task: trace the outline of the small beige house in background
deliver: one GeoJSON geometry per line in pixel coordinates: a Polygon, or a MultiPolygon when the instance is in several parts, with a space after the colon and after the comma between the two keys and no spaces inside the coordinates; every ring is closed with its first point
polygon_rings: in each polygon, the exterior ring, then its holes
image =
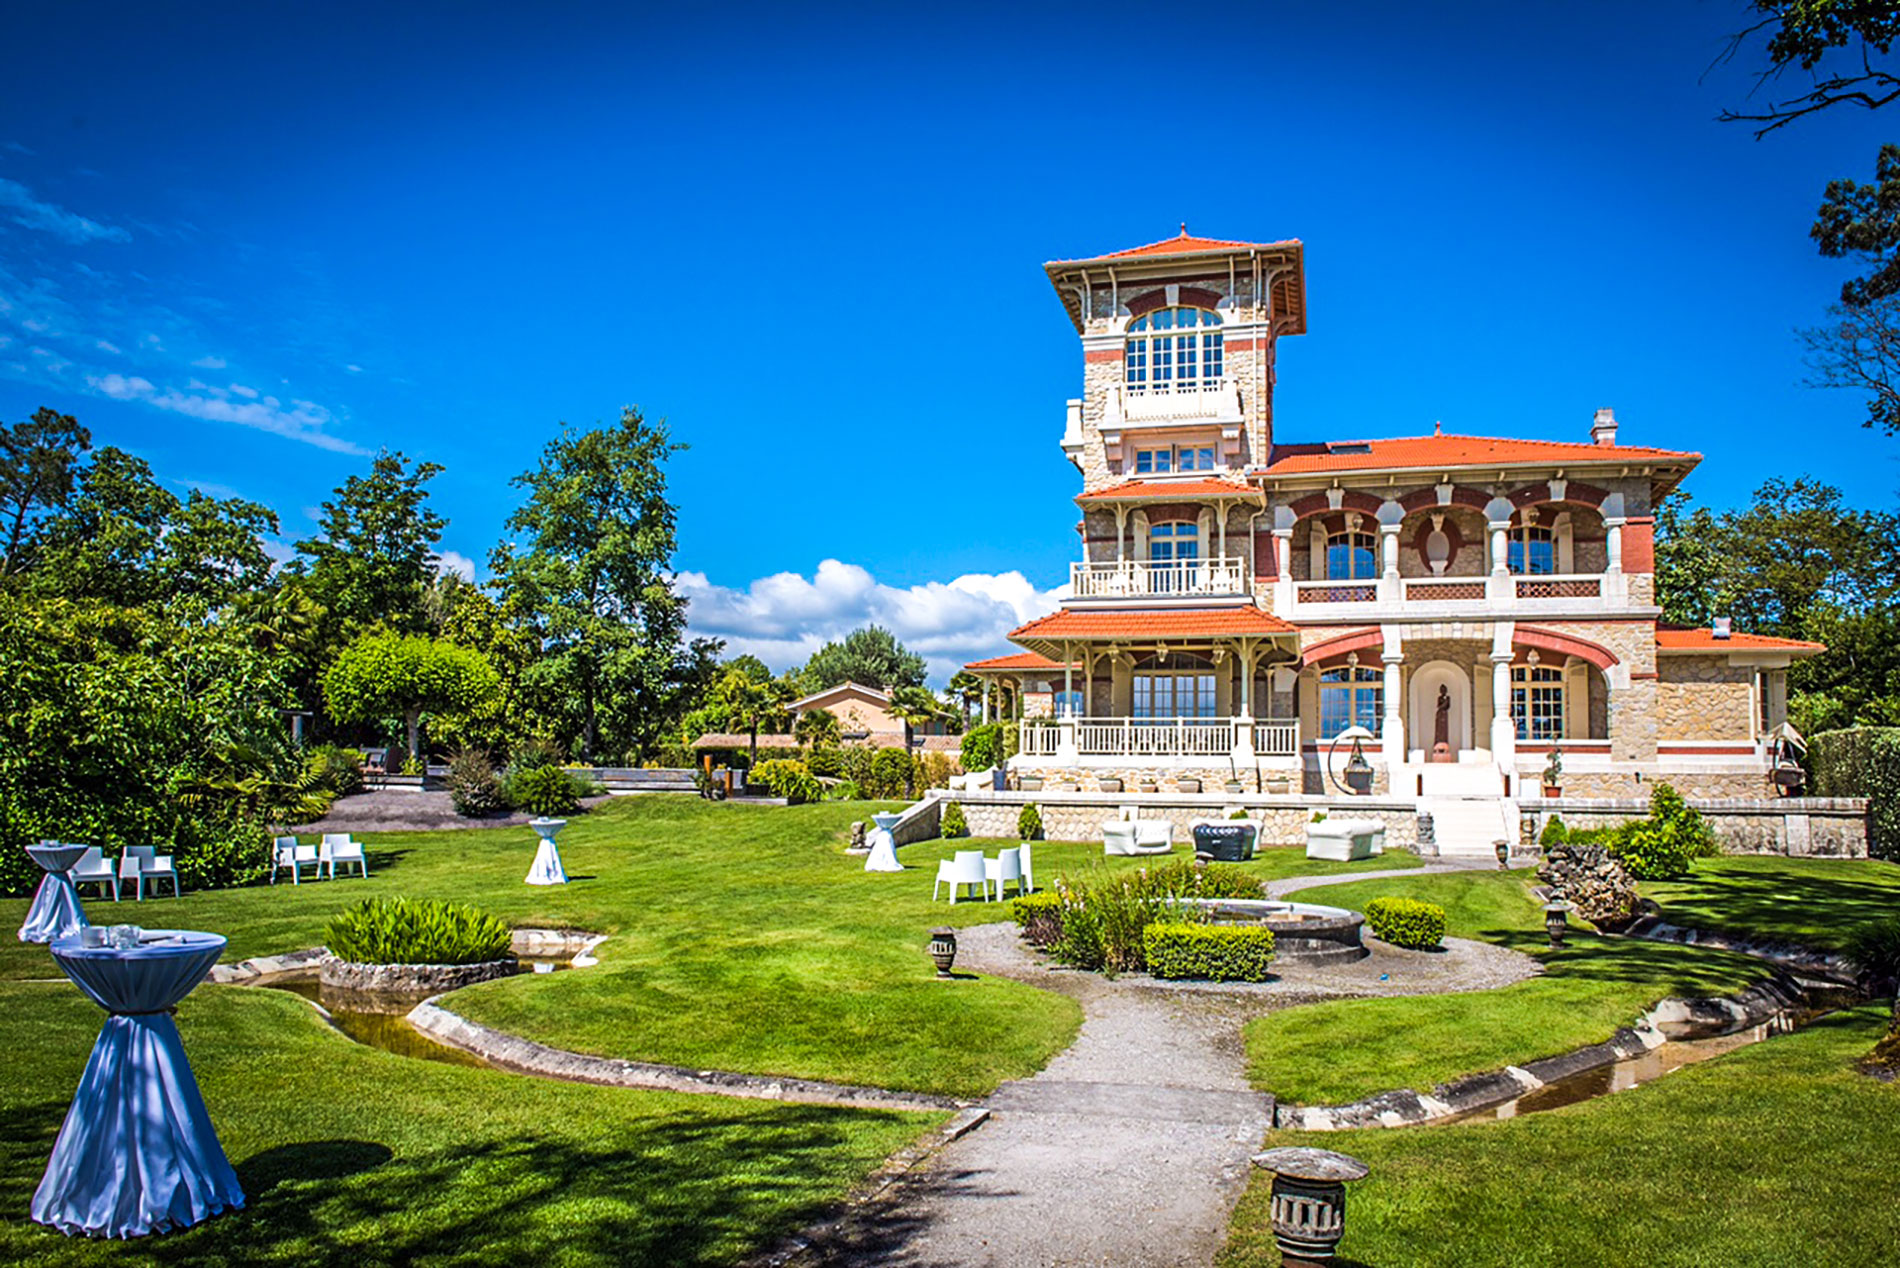
{"type": "MultiPolygon", "coordinates": [[[[794,728],[806,714],[823,709],[838,719],[842,743],[884,747],[903,747],[905,740],[904,723],[890,712],[891,696],[887,691],[854,682],[846,682],[808,695],[791,703],[794,728]]],[[[947,735],[942,723],[934,722],[912,732],[924,741],[922,747],[927,751],[955,751],[960,743],[958,737],[947,735]]]]}

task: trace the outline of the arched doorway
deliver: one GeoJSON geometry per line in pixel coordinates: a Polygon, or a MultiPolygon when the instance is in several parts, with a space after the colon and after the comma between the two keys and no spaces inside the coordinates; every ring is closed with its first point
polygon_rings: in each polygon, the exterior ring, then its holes
{"type": "Polygon", "coordinates": [[[1467,670],[1450,662],[1434,660],[1412,671],[1409,698],[1408,736],[1411,748],[1425,760],[1429,760],[1436,734],[1438,702],[1442,686],[1448,698],[1447,739],[1454,760],[1461,751],[1471,748],[1471,682],[1467,670]]]}

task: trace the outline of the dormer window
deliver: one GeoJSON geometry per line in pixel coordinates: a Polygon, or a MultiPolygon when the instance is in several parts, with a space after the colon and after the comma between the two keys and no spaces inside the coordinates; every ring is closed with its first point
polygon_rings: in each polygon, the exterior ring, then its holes
{"type": "Polygon", "coordinates": [[[1211,446],[1174,446],[1155,449],[1137,449],[1135,469],[1137,474],[1166,474],[1174,472],[1210,471],[1215,469],[1215,449],[1211,446]]]}
{"type": "Polygon", "coordinates": [[[1195,391],[1218,384],[1223,374],[1223,340],[1220,316],[1212,310],[1189,307],[1165,307],[1143,315],[1128,324],[1125,347],[1125,384],[1133,393],[1195,391]]]}

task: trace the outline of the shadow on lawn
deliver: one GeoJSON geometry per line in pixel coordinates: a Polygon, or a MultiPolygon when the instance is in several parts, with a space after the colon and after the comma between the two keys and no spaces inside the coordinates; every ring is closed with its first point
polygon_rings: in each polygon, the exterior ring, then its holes
{"type": "MultiPolygon", "coordinates": [[[[379,1141],[324,1140],[275,1146],[243,1160],[238,1166],[248,1206],[184,1232],[110,1248],[144,1263],[380,1265],[429,1261],[449,1263],[690,1265],[732,1262],[754,1243],[797,1228],[824,1212],[825,1177],[837,1174],[853,1120],[882,1116],[820,1107],[786,1107],[759,1115],[676,1114],[638,1122],[610,1141],[580,1142],[537,1136],[479,1142],[405,1159],[379,1141]]],[[[52,1107],[35,1107],[26,1124],[7,1120],[8,1190],[16,1190],[29,1166],[35,1184],[45,1155],[19,1143],[23,1126],[48,1149],[52,1107]]],[[[14,1232],[10,1248],[46,1264],[99,1259],[101,1244],[14,1232]]]]}
{"type": "Polygon", "coordinates": [[[1580,930],[1573,926],[1567,933],[1565,949],[1550,951],[1546,934],[1516,929],[1484,930],[1478,935],[1482,940],[1535,956],[1544,963],[1547,978],[1602,983],[1654,984],[1673,994],[1688,996],[1711,996],[1731,994],[1748,978],[1768,975],[1768,967],[1729,953],[1580,930]]]}
{"type": "MultiPolygon", "coordinates": [[[[1900,887],[1875,885],[1851,878],[1737,871],[1723,871],[1672,882],[1656,894],[1666,921],[1683,926],[1799,941],[1806,939],[1824,947],[1838,947],[1852,928],[1891,915],[1900,900],[1900,887]]],[[[1875,869],[1883,865],[1876,862],[1864,864],[1875,869]]],[[[1891,874],[1900,880],[1900,869],[1891,874]]]]}

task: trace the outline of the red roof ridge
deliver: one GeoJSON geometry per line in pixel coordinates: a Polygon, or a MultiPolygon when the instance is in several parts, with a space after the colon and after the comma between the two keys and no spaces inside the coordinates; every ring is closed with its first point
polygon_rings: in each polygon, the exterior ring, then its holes
{"type": "Polygon", "coordinates": [[[1232,493],[1253,496],[1257,491],[1254,486],[1242,480],[1230,480],[1212,476],[1197,476],[1186,479],[1170,480],[1150,480],[1130,479],[1078,495],[1076,501],[1133,496],[1151,496],[1166,497],[1213,493],[1232,493]]]}
{"type": "Polygon", "coordinates": [[[1138,246],[1092,256],[1050,261],[1050,265],[1089,263],[1093,261],[1141,256],[1183,254],[1199,252],[1244,249],[1274,249],[1295,248],[1303,246],[1302,240],[1296,238],[1267,242],[1213,239],[1189,234],[1184,225],[1178,235],[1138,246]]]}

